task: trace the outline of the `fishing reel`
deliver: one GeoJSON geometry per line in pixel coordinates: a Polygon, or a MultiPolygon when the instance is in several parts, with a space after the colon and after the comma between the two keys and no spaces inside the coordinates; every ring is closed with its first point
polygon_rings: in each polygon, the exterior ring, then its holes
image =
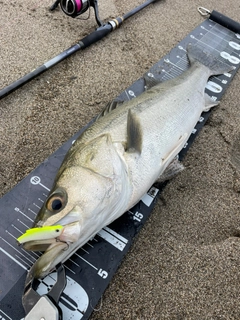
{"type": "Polygon", "coordinates": [[[67,15],[73,18],[75,18],[86,12],[91,7],[93,7],[95,13],[95,17],[98,25],[101,26],[103,25],[102,21],[100,20],[98,8],[98,0],[56,0],[50,9],[51,11],[55,10],[58,6],[60,3],[61,10],[67,15]]]}

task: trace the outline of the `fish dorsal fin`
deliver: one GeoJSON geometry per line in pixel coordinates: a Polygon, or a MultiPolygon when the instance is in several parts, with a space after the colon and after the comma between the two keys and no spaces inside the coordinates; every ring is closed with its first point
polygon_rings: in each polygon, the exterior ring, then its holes
{"type": "Polygon", "coordinates": [[[100,114],[99,114],[95,120],[96,122],[99,118],[103,117],[109,113],[113,110],[120,106],[125,102],[120,100],[115,100],[115,99],[111,101],[107,103],[107,104],[103,109],[100,114]]]}
{"type": "Polygon", "coordinates": [[[147,90],[159,84],[160,82],[161,84],[161,81],[155,78],[154,74],[150,72],[148,72],[144,74],[143,78],[145,82],[145,86],[146,90],[147,90]]]}
{"type": "Polygon", "coordinates": [[[142,149],[142,132],[141,127],[139,121],[136,116],[136,115],[133,114],[131,110],[128,111],[127,126],[127,142],[126,151],[131,152],[136,152],[139,154],[141,153],[142,149]]]}

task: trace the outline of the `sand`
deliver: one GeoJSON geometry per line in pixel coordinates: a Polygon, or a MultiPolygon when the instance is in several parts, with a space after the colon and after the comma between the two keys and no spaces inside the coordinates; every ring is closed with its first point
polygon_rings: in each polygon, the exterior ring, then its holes
{"type": "MultiPolygon", "coordinates": [[[[151,216],[138,236],[111,283],[91,319],[228,319],[240,319],[239,291],[240,275],[239,267],[240,261],[240,175],[230,163],[232,143],[240,130],[239,105],[239,94],[240,72],[238,72],[219,105],[212,113],[208,121],[184,159],[185,170],[169,183],[159,198],[151,216]]],[[[74,55],[0,101],[0,194],[4,195],[71,136],[87,123],[112,99],[139,77],[205,19],[196,11],[199,5],[216,10],[236,20],[240,21],[240,2],[233,0],[226,1],[212,0],[208,1],[166,0],[150,6],[126,22],[117,30],[102,41],[74,55]]],[[[18,0],[2,0],[0,14],[0,88],[9,84],[72,45],[96,28],[93,11],[89,20],[84,21],[68,18],[59,10],[51,14],[47,8],[53,3],[48,0],[18,0]]],[[[139,0],[99,0],[101,18],[106,21],[124,13],[143,2],[139,0]]]]}

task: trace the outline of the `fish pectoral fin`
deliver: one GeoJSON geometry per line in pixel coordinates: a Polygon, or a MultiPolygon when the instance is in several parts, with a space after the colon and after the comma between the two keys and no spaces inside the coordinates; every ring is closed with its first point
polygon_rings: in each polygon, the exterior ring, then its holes
{"type": "Polygon", "coordinates": [[[136,152],[139,154],[141,154],[142,148],[142,132],[141,127],[139,121],[136,116],[136,115],[133,114],[131,110],[128,111],[127,126],[127,140],[126,151],[129,152],[136,152]]]}
{"type": "Polygon", "coordinates": [[[212,99],[206,92],[205,95],[205,105],[203,109],[203,112],[207,112],[213,107],[218,105],[219,103],[219,101],[216,101],[212,100],[212,99]]]}
{"type": "Polygon", "coordinates": [[[178,156],[176,156],[169,164],[167,167],[157,180],[156,182],[161,183],[165,182],[166,181],[171,179],[180,172],[184,170],[184,167],[182,163],[178,160],[178,156]]]}
{"type": "Polygon", "coordinates": [[[114,100],[111,101],[107,103],[107,104],[103,109],[100,114],[99,114],[95,120],[96,122],[99,118],[103,117],[112,111],[120,106],[125,102],[123,101],[114,99],[114,100]]]}
{"type": "Polygon", "coordinates": [[[163,160],[162,165],[164,169],[165,165],[166,167],[159,177],[155,182],[162,183],[174,177],[175,175],[184,170],[184,166],[183,165],[178,159],[178,154],[182,149],[186,141],[188,134],[186,133],[180,137],[176,145],[175,146],[163,160]],[[171,157],[172,159],[170,162],[171,157]]]}
{"type": "Polygon", "coordinates": [[[182,149],[185,143],[188,136],[187,132],[186,134],[185,132],[179,139],[173,149],[168,153],[164,159],[162,159],[162,167],[166,169],[169,163],[171,163],[171,159],[172,159],[177,156],[177,155],[182,149]]]}

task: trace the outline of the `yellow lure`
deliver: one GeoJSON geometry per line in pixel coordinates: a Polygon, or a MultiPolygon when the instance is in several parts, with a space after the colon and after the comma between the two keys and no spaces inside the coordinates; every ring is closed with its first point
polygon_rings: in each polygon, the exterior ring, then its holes
{"type": "Polygon", "coordinates": [[[60,236],[61,232],[62,232],[63,226],[59,225],[55,225],[53,226],[45,226],[38,228],[33,228],[26,230],[26,232],[17,239],[18,243],[21,244],[29,241],[38,240],[42,240],[55,238],[59,236],[60,236]]]}

